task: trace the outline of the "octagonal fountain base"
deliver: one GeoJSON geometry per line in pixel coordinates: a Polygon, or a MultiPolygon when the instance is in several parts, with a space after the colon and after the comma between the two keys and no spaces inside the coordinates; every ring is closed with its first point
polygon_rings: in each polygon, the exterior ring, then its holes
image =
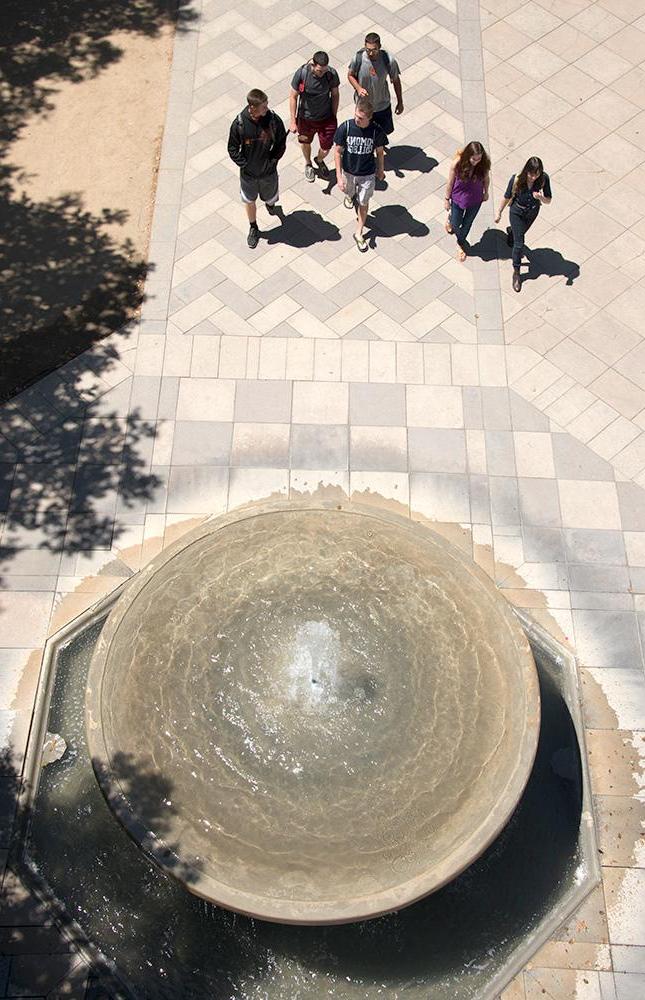
{"type": "MultiPolygon", "coordinates": [[[[526,617],[520,620],[535,656],[542,703],[537,755],[528,783],[507,825],[481,856],[449,884],[409,907],[378,918],[334,927],[294,927],[239,916],[194,896],[141,851],[114,816],[96,782],[85,733],[84,702],[88,670],[108,614],[114,606],[114,597],[84,616],[49,642],[39,699],[40,713],[28,754],[32,774],[30,831],[23,860],[25,873],[51,903],[79,943],[108,976],[109,995],[174,1000],[212,996],[242,1000],[286,1000],[330,997],[345,1000],[374,1000],[381,997],[426,1000],[429,995],[492,1000],[535,951],[577,907],[598,878],[586,761],[579,749],[582,731],[574,660],[526,617]],[[45,730],[62,734],[69,748],[62,759],[39,771],[40,750],[45,730]]],[[[121,790],[134,799],[164,792],[157,782],[123,760],[119,775],[121,790]]]]}

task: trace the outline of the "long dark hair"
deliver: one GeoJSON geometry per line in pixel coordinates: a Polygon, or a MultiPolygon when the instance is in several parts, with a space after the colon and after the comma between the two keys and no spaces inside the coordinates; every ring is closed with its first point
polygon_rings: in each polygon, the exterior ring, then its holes
{"type": "Polygon", "coordinates": [[[529,157],[523,168],[517,177],[517,190],[528,189],[528,172],[537,173],[538,177],[534,185],[534,189],[538,190],[543,186],[544,169],[542,160],[538,157],[529,157]]]}
{"type": "Polygon", "coordinates": [[[489,157],[481,143],[477,141],[470,141],[463,149],[460,153],[456,171],[457,175],[463,180],[467,179],[470,176],[477,177],[483,180],[490,170],[491,163],[489,157]],[[471,156],[481,156],[479,163],[473,167],[470,162],[471,156]]]}

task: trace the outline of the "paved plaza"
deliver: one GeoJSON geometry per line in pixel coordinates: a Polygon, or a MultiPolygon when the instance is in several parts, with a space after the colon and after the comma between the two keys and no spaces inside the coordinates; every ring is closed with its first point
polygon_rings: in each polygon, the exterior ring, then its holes
{"type": "MultiPolygon", "coordinates": [[[[642,829],[645,739],[645,73],[645,0],[382,0],[378,3],[300,0],[195,1],[201,18],[177,34],[150,252],[151,268],[141,318],[0,408],[0,718],[8,762],[19,772],[27,743],[44,639],[127,579],[203,517],[270,497],[372,502],[425,522],[468,552],[510,600],[574,650],[579,664],[603,883],[503,994],[504,1000],[638,1000],[645,995],[645,873],[642,829]],[[401,66],[405,112],[396,120],[384,187],[372,199],[365,255],[353,243],[354,218],[334,185],[306,182],[298,142],[291,136],[279,170],[284,223],[258,208],[261,244],[248,250],[237,173],[226,148],[229,125],[250,87],[261,87],[288,125],[288,89],[293,72],[317,49],[327,50],[341,77],[341,121],[352,113],[346,65],[372,29],[401,66]],[[530,155],[540,155],[552,180],[553,198],[529,233],[530,265],[520,294],[512,291],[510,251],[492,219],[508,180],[530,155]],[[444,228],[443,196],[449,164],[458,146],[479,138],[492,155],[492,192],[474,224],[472,256],[462,265],[444,228]]],[[[85,996],[89,971],[47,924],[47,915],[7,871],[4,882],[13,899],[0,934],[0,996],[85,996]]],[[[6,861],[12,832],[4,825],[2,859],[6,861]]]]}

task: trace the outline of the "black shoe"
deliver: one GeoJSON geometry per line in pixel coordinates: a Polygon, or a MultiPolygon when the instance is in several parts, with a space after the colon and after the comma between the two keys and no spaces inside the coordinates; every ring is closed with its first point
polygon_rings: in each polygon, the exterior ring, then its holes
{"type": "Polygon", "coordinates": [[[259,230],[256,224],[251,224],[247,237],[247,244],[249,248],[254,249],[256,248],[259,242],[260,237],[259,230]]]}
{"type": "Polygon", "coordinates": [[[513,290],[516,292],[520,292],[522,283],[519,269],[514,269],[513,273],[512,284],[513,290]]]}
{"type": "Polygon", "coordinates": [[[506,241],[508,246],[512,248],[514,241],[513,235],[511,227],[506,227],[506,241]]]}
{"type": "Polygon", "coordinates": [[[280,216],[282,210],[280,204],[271,205],[267,204],[266,209],[269,215],[274,216],[280,216]]]}

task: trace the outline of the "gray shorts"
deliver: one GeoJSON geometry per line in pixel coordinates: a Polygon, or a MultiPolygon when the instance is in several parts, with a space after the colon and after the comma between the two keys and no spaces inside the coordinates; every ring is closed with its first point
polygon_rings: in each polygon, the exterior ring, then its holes
{"type": "Polygon", "coordinates": [[[240,176],[240,193],[242,202],[246,204],[255,202],[259,196],[262,201],[270,205],[275,205],[279,199],[278,174],[276,170],[274,173],[258,178],[248,177],[241,173],[240,176]]]}
{"type": "Polygon", "coordinates": [[[350,198],[355,196],[359,205],[366,206],[374,192],[375,188],[376,175],[353,175],[343,171],[343,175],[346,187],[346,193],[350,198]]]}

